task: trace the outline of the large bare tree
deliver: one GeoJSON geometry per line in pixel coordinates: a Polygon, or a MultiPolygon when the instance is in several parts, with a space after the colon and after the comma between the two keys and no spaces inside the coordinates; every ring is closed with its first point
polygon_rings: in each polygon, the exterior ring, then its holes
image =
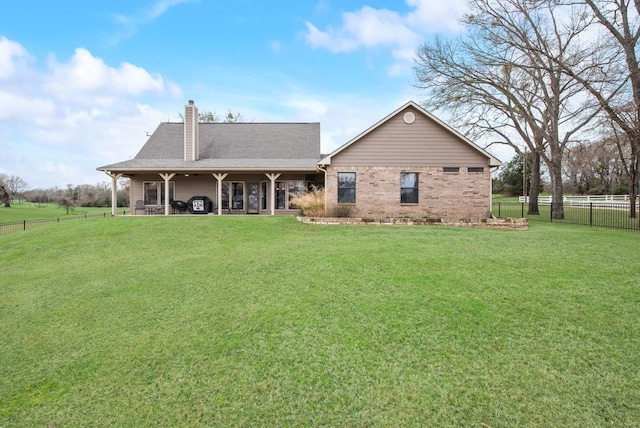
{"type": "Polygon", "coordinates": [[[28,186],[27,182],[21,178],[14,175],[10,176],[4,173],[0,173],[0,201],[5,204],[5,207],[10,207],[11,205],[12,198],[21,194],[28,186]]]}
{"type": "Polygon", "coordinates": [[[526,147],[534,154],[534,175],[532,181],[530,213],[537,213],[537,194],[539,187],[539,158],[544,159],[550,176],[553,201],[553,218],[564,218],[563,202],[562,163],[564,151],[591,122],[598,111],[583,94],[584,88],[574,79],[566,74],[554,58],[561,58],[565,64],[579,64],[588,54],[580,45],[580,36],[592,25],[592,16],[578,7],[561,7],[551,0],[470,0],[471,13],[465,18],[466,36],[453,41],[438,39],[433,43],[425,43],[418,49],[416,71],[419,84],[430,92],[427,106],[448,110],[453,116],[453,120],[474,132],[476,137],[497,138],[513,147],[520,155],[526,147]]]}
{"type": "Polygon", "coordinates": [[[630,217],[636,217],[636,199],[639,190],[640,122],[640,66],[638,62],[638,42],[640,38],[640,0],[565,0],[570,6],[580,2],[588,7],[604,30],[604,36],[595,40],[591,45],[591,49],[596,59],[578,65],[566,63],[563,59],[550,56],[549,58],[557,62],[569,76],[581,83],[599,103],[611,121],[613,130],[624,134],[624,138],[615,139],[617,145],[629,144],[629,154],[622,159],[628,176],[630,204],[630,217]],[[598,58],[604,56],[610,59],[607,67],[598,66],[598,58]],[[594,70],[600,71],[601,79],[592,79],[594,70]]]}

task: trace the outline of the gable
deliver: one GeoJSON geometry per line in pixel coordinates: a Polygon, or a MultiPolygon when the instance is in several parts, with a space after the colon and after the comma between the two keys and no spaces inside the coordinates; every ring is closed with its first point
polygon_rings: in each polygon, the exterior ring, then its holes
{"type": "Polygon", "coordinates": [[[483,167],[499,165],[499,161],[432,116],[411,101],[392,114],[321,161],[320,164],[329,164],[333,166],[349,166],[358,167],[362,166],[391,167],[441,167],[448,166],[471,167],[483,167]],[[412,113],[415,121],[408,123],[404,119],[406,113],[412,113]]]}

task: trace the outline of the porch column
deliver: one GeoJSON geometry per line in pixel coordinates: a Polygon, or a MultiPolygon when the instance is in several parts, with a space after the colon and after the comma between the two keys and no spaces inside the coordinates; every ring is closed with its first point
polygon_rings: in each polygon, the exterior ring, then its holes
{"type": "Polygon", "coordinates": [[[218,215],[222,215],[222,182],[228,175],[228,173],[212,173],[212,175],[217,181],[217,207],[218,215]]]}
{"type": "Polygon", "coordinates": [[[117,213],[117,180],[123,176],[123,174],[122,173],[116,174],[112,173],[109,171],[104,171],[110,178],[111,176],[112,184],[112,198],[111,196],[112,201],[111,208],[111,215],[116,217],[117,213]]]}
{"type": "Polygon", "coordinates": [[[159,175],[162,177],[165,182],[165,198],[164,215],[169,215],[169,200],[170,188],[169,183],[172,178],[177,174],[174,173],[160,173],[159,175]]]}
{"type": "Polygon", "coordinates": [[[270,181],[270,211],[272,216],[275,215],[275,183],[276,179],[280,177],[281,173],[265,173],[265,174],[270,181]]]}

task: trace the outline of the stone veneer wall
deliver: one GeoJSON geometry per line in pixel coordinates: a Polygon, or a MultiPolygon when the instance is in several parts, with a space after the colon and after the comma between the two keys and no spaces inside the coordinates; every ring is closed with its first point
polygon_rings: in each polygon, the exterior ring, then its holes
{"type": "Polygon", "coordinates": [[[458,173],[444,173],[442,167],[408,167],[404,168],[394,167],[328,167],[325,184],[327,201],[327,215],[331,216],[334,208],[338,206],[337,199],[337,172],[356,172],[356,202],[353,206],[352,216],[367,217],[411,217],[446,218],[483,218],[488,216],[490,203],[490,172],[488,166],[483,173],[468,173],[466,167],[461,167],[458,173]],[[400,204],[400,178],[401,172],[419,172],[419,204],[400,204]]]}
{"type": "Polygon", "coordinates": [[[413,226],[424,225],[441,226],[472,227],[498,229],[528,230],[528,218],[484,218],[457,220],[439,220],[419,218],[399,218],[395,217],[379,218],[341,218],[319,217],[302,217],[298,216],[298,221],[309,224],[332,225],[400,225],[413,226]]]}

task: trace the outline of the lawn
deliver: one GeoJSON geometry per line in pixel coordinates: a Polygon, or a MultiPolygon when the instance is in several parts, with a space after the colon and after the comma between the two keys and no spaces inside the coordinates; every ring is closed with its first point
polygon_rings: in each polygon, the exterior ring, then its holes
{"type": "MultiPolygon", "coordinates": [[[[16,222],[26,220],[38,220],[78,215],[105,213],[111,213],[111,207],[70,207],[68,215],[66,208],[54,203],[44,204],[32,203],[24,201],[20,203],[14,201],[8,209],[4,204],[0,204],[0,223],[16,222]]],[[[119,213],[128,208],[118,208],[119,213]]]]}
{"type": "Polygon", "coordinates": [[[640,263],[639,234],[537,222],[526,231],[495,231],[479,229],[435,227],[304,225],[289,217],[180,216],[158,217],[129,216],[57,223],[0,238],[0,426],[516,426],[636,426],[640,420],[640,263]]]}

